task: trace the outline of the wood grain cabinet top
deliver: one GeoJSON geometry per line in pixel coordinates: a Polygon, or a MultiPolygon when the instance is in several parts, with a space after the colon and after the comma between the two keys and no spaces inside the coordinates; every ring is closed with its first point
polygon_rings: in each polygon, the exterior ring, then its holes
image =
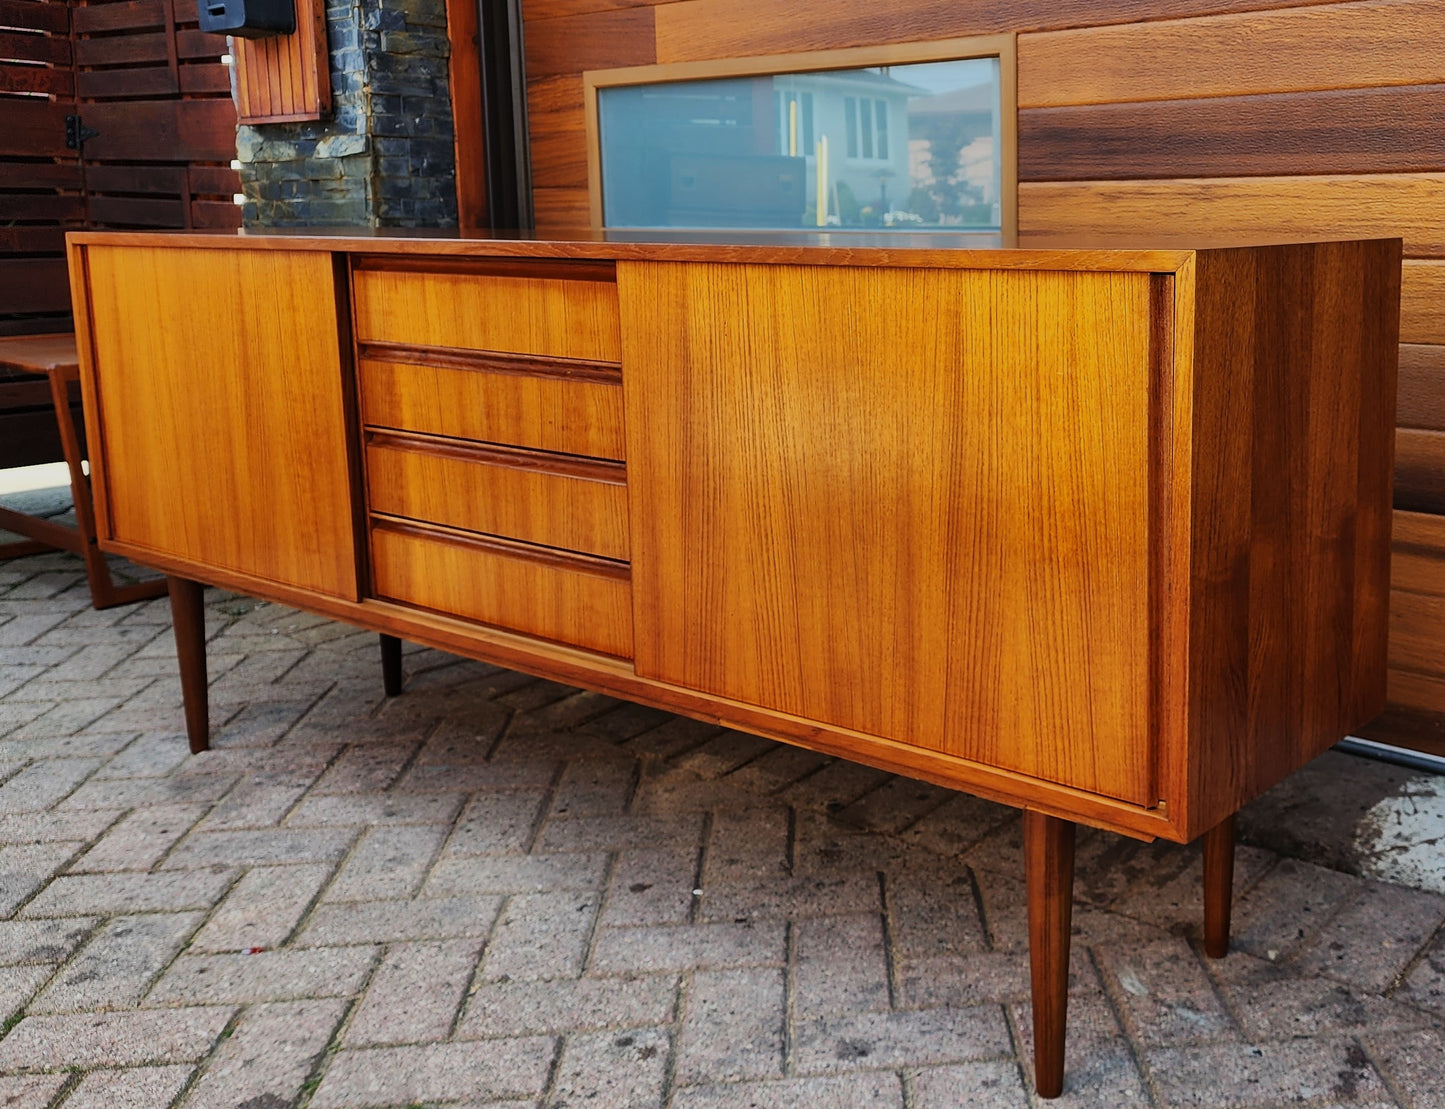
{"type": "Polygon", "coordinates": [[[80,233],[69,240],[104,546],[190,579],[225,585],[432,645],[782,739],[1065,818],[1143,836],[1188,840],[1210,828],[1383,707],[1401,252],[1400,240],[1250,245],[1149,240],[946,244],[786,235],[772,244],[445,239],[309,234],[246,237],[80,233]]]}

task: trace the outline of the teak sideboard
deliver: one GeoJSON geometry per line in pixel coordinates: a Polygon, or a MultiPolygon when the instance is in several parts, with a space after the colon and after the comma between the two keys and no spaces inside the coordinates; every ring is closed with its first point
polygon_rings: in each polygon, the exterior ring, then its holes
{"type": "Polygon", "coordinates": [[[1024,808],[1038,1091],[1061,1091],[1075,822],[1142,838],[1205,839],[1205,949],[1227,950],[1235,811],[1384,708],[1400,240],[1196,248],[1051,245],[951,249],[842,245],[838,237],[769,243],[470,240],[420,236],[85,234],[68,237],[100,545],[168,573],[192,750],[207,746],[202,581],[380,631],[388,691],[400,687],[399,637],[772,737],[1024,808]]]}

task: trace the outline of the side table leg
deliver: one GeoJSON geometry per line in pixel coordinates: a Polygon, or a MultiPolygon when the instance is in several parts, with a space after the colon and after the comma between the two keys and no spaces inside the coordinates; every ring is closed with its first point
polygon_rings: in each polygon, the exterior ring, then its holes
{"type": "Polygon", "coordinates": [[[1042,1099],[1060,1096],[1063,1085],[1070,949],[1075,838],[1074,823],[1025,809],[1023,821],[1029,927],[1036,1089],[1042,1099]]]}
{"type": "Polygon", "coordinates": [[[200,583],[168,575],[167,580],[182,688],[186,725],[191,753],[199,753],[209,748],[208,691],[205,640],[203,587],[200,583]]]}
{"type": "Polygon", "coordinates": [[[1235,816],[1231,815],[1204,835],[1203,842],[1205,951],[1210,958],[1223,958],[1229,951],[1235,845],[1235,816]]]}
{"type": "Polygon", "coordinates": [[[383,633],[379,635],[382,666],[383,683],[385,695],[389,697],[401,694],[404,686],[402,664],[402,642],[399,638],[383,633]]]}

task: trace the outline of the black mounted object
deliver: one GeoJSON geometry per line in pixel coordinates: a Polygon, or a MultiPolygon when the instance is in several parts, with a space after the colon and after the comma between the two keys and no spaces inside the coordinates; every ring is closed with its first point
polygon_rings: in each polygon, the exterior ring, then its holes
{"type": "Polygon", "coordinates": [[[201,31],[250,38],[294,33],[296,26],[294,0],[197,0],[197,8],[201,31]]]}
{"type": "Polygon", "coordinates": [[[65,117],[65,145],[67,149],[80,150],[86,140],[100,135],[99,130],[85,126],[80,115],[71,114],[65,117]]]}

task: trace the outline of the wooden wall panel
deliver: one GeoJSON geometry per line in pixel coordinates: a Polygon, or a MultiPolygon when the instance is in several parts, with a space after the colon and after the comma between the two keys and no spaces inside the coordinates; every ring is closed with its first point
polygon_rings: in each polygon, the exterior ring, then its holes
{"type": "Polygon", "coordinates": [[[1170,229],[1183,233],[1224,231],[1243,235],[1404,237],[1407,256],[1445,257],[1445,220],[1441,216],[1441,198],[1445,196],[1445,173],[1348,176],[1270,177],[1090,182],[1036,182],[1019,185],[1020,231],[1113,235],[1170,229]]]}
{"type": "MultiPolygon", "coordinates": [[[[453,134],[459,226],[464,232],[480,232],[489,226],[486,175],[486,151],[480,45],[479,6],[476,0],[446,0],[447,31],[451,42],[458,44],[450,53],[448,80],[453,116],[453,134]]],[[[322,55],[321,73],[327,73],[326,57],[322,55]]]]}
{"type": "Polygon", "coordinates": [[[591,218],[589,194],[586,188],[538,188],[533,193],[534,217],[538,227],[555,232],[564,232],[569,229],[588,228],[591,218]]]}
{"type": "Polygon", "coordinates": [[[1023,108],[1445,82],[1445,54],[1438,47],[1445,34],[1445,7],[1436,0],[1363,0],[1265,12],[1252,12],[1184,20],[1158,20],[1117,27],[1092,28],[1021,36],[1019,44],[1019,105],[1023,108]]]}
{"type": "Polygon", "coordinates": [[[1417,428],[1445,431],[1445,347],[1410,344],[1402,344],[1400,354],[1398,404],[1398,422],[1402,427],[1417,428]]]}
{"type": "Polygon", "coordinates": [[[525,59],[527,78],[532,81],[565,74],[579,74],[587,69],[650,64],[655,61],[653,9],[649,7],[581,15],[570,18],[529,23],[525,36],[525,59]]]}
{"type": "Polygon", "coordinates": [[[1391,636],[1395,649],[1394,657],[1398,668],[1410,670],[1445,678],[1445,667],[1438,652],[1439,627],[1445,626],[1445,597],[1401,592],[1392,610],[1391,617],[1391,636]]]}
{"type": "Polygon", "coordinates": [[[1019,116],[1019,180],[1037,181],[1209,176],[1403,173],[1445,170],[1445,84],[1399,88],[1355,89],[1023,110],[1019,116]]]}
{"type": "MultiPolygon", "coordinates": [[[[1393,667],[1389,673],[1388,698],[1390,705],[1411,712],[1422,712],[1445,717],[1445,677],[1423,674],[1400,667],[1393,667]]],[[[1395,734],[1379,736],[1384,741],[1412,745],[1416,738],[1427,724],[1423,721],[1395,734]]],[[[1405,607],[1413,601],[1412,595],[1398,594],[1398,603],[1393,597],[1391,601],[1405,607]]],[[[1437,750],[1432,753],[1445,755],[1445,751],[1437,750]]]]}
{"type": "Polygon", "coordinates": [[[41,33],[65,33],[68,26],[68,18],[65,3],[37,3],[32,0],[0,0],[0,27],[26,28],[41,33]]]}
{"type": "Polygon", "coordinates": [[[1398,428],[1396,434],[1396,454],[1395,505],[1404,510],[1445,515],[1445,431],[1414,428],[1398,428]]]}
{"type": "Polygon", "coordinates": [[[322,118],[330,109],[331,101],[324,0],[295,0],[297,28],[293,34],[286,36],[269,36],[257,39],[233,38],[236,78],[236,100],[240,120],[245,123],[300,121],[322,118]]]}
{"type": "Polygon", "coordinates": [[[58,278],[64,272],[63,237],[66,230],[94,227],[236,227],[240,212],[230,201],[240,182],[229,164],[234,155],[235,113],[229,94],[229,74],[219,62],[226,40],[194,30],[195,7],[163,0],[125,0],[90,3],[79,0],[0,0],[0,223],[0,334],[63,330],[71,326],[69,289],[58,278]],[[78,151],[66,147],[66,119],[77,114],[93,133],[78,151]]]}
{"type": "Polygon", "coordinates": [[[904,0],[881,4],[873,0],[814,0],[810,3],[779,3],[775,0],[687,0],[657,6],[658,61],[680,61],[923,40],[1013,31],[1019,32],[1161,19],[1212,13],[1293,6],[1301,0],[970,0],[904,0]]]}
{"type": "Polygon", "coordinates": [[[66,151],[64,118],[75,110],[68,9],[64,0],[3,0],[0,4],[0,335],[58,330],[69,326],[69,292],[61,239],[65,230],[84,226],[85,208],[82,171],[73,151],[66,151]]]}
{"type": "Polygon", "coordinates": [[[1403,267],[1401,318],[1401,342],[1415,344],[1445,344],[1445,262],[1406,260],[1403,267]]]}

